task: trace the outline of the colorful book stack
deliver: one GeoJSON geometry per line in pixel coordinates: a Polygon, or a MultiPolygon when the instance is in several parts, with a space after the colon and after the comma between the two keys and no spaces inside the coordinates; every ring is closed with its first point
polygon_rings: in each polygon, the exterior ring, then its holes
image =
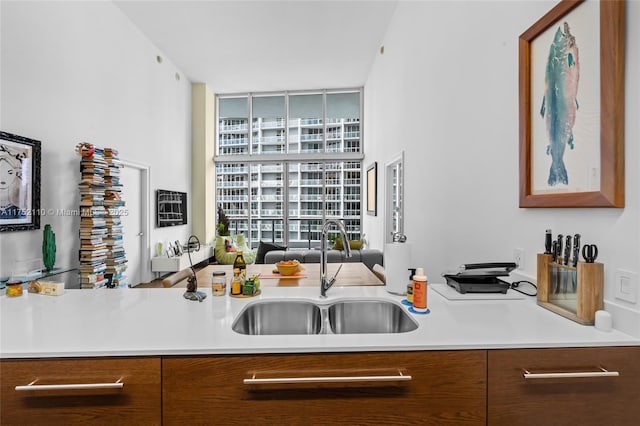
{"type": "Polygon", "coordinates": [[[127,260],[125,254],[123,238],[123,227],[120,216],[125,213],[124,206],[125,204],[122,198],[122,185],[120,182],[120,173],[122,164],[118,157],[118,151],[111,148],[104,148],[104,155],[108,166],[105,172],[104,202],[106,209],[106,218],[107,237],[103,239],[107,246],[106,271],[105,275],[109,280],[109,287],[126,287],[128,284],[124,272],[127,268],[127,260]]]}
{"type": "Polygon", "coordinates": [[[105,286],[108,282],[105,276],[108,249],[106,244],[103,240],[107,235],[105,199],[104,200],[105,181],[104,176],[108,165],[104,158],[103,150],[91,146],[91,150],[81,150],[82,159],[80,164],[81,180],[79,184],[80,200],[80,229],[79,233],[80,241],[79,262],[81,288],[96,288],[105,286]]]}

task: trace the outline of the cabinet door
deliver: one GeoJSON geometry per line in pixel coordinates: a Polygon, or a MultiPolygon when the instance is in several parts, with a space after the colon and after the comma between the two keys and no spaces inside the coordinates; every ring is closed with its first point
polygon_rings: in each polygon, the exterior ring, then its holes
{"type": "Polygon", "coordinates": [[[640,347],[612,347],[608,348],[566,348],[519,350],[490,350],[488,358],[488,425],[625,425],[638,424],[640,417],[640,347]],[[533,375],[525,379],[525,370],[533,375]]]}
{"type": "Polygon", "coordinates": [[[1,391],[0,414],[0,425],[48,424],[92,424],[122,424],[161,425],[161,358],[126,358],[106,359],[53,359],[31,360],[4,360],[0,362],[1,391]],[[20,388],[33,384],[24,391],[20,388]]]}
{"type": "Polygon", "coordinates": [[[485,425],[486,419],[486,351],[365,353],[332,354],[189,357],[171,357],[163,359],[163,420],[166,425],[198,423],[233,424],[305,424],[372,424],[399,425],[416,424],[485,425]],[[245,379],[274,379],[272,384],[246,384],[245,379]]]}

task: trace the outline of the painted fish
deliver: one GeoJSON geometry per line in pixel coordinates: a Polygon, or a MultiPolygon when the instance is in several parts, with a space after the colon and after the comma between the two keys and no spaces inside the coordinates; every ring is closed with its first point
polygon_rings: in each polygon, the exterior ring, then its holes
{"type": "Polygon", "coordinates": [[[545,75],[545,91],[540,112],[541,116],[546,119],[546,126],[549,143],[547,147],[547,155],[551,155],[551,165],[547,185],[568,184],[569,179],[563,158],[567,143],[570,149],[574,149],[573,128],[578,107],[577,95],[580,69],[578,49],[575,38],[570,32],[569,24],[564,22],[564,32],[558,27],[550,48],[545,75]]]}

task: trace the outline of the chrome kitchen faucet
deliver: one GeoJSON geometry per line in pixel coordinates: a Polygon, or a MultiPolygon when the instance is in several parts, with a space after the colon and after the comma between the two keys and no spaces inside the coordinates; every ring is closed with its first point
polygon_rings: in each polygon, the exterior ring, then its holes
{"type": "Polygon", "coordinates": [[[345,250],[346,257],[351,257],[351,249],[345,228],[342,222],[334,219],[328,219],[323,226],[321,236],[321,251],[320,274],[320,298],[326,298],[326,293],[333,285],[342,266],[341,264],[333,277],[329,281],[326,276],[327,266],[327,234],[329,226],[333,224],[337,226],[342,236],[343,246],[345,250]]]}

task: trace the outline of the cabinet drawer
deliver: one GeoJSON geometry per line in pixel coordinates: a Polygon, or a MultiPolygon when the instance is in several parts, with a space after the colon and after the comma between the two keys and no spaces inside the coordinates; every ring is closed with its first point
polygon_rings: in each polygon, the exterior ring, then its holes
{"type": "Polygon", "coordinates": [[[635,425],[640,416],[640,347],[609,347],[605,348],[568,348],[513,350],[490,350],[488,357],[488,425],[539,425],[550,424],[603,425],[635,425]],[[525,371],[531,373],[525,379],[525,371]]]}
{"type": "Polygon", "coordinates": [[[0,362],[1,391],[0,414],[0,425],[46,424],[119,424],[123,423],[153,425],[161,424],[161,363],[159,358],[107,358],[103,359],[50,359],[28,360],[4,360],[0,362]]]}
{"type": "Polygon", "coordinates": [[[484,425],[486,420],[486,351],[433,352],[419,352],[326,354],[193,357],[171,357],[163,359],[163,420],[166,425],[188,424],[209,419],[217,424],[306,424],[449,424],[453,425],[470,424],[484,425]],[[271,383],[247,384],[245,379],[267,379],[271,383]]]}

